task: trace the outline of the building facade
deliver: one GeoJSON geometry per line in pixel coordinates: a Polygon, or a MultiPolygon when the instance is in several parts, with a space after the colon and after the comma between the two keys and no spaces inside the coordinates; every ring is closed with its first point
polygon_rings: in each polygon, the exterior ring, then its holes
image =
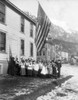
{"type": "Polygon", "coordinates": [[[50,61],[54,59],[59,59],[64,60],[64,58],[67,62],[69,58],[69,53],[67,51],[63,50],[62,45],[58,43],[53,42],[51,38],[52,37],[47,37],[46,43],[45,44],[43,48],[42,49],[40,56],[38,56],[38,59],[40,59],[44,61],[50,61]]]}
{"type": "Polygon", "coordinates": [[[7,72],[8,64],[9,56],[12,55],[14,57],[18,57],[19,60],[21,56],[24,56],[26,58],[32,57],[35,61],[36,59],[36,48],[34,40],[35,39],[35,35],[36,21],[18,8],[12,3],[8,0],[0,0],[0,74],[6,74],[7,72]]]}

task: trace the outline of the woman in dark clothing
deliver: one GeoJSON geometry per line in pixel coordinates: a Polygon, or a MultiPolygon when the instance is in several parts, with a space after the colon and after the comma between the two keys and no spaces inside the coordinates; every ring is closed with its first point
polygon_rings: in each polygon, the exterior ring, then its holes
{"type": "Polygon", "coordinates": [[[57,71],[58,69],[57,77],[60,77],[60,72],[62,64],[61,66],[61,60],[57,60],[56,65],[57,63],[57,71]]]}
{"type": "Polygon", "coordinates": [[[17,59],[15,66],[16,66],[16,75],[20,76],[21,65],[20,67],[19,62],[17,59]]]}
{"type": "Polygon", "coordinates": [[[53,77],[57,78],[57,66],[55,62],[54,61],[53,59],[52,63],[53,75],[52,73],[53,77]]]}
{"type": "Polygon", "coordinates": [[[15,75],[15,64],[14,57],[10,57],[10,61],[8,63],[8,74],[13,75],[15,75]]]}
{"type": "Polygon", "coordinates": [[[26,76],[28,76],[28,72],[29,60],[27,60],[29,59],[25,60],[25,68],[26,76]]]}

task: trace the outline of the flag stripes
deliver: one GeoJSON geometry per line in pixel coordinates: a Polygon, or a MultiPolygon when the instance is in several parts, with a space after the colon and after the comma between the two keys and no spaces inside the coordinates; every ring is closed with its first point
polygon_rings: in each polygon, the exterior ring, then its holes
{"type": "Polygon", "coordinates": [[[37,49],[38,51],[42,50],[43,47],[46,41],[46,38],[48,34],[50,29],[49,30],[50,22],[47,26],[47,27],[44,32],[45,34],[42,38],[42,40],[37,49]]]}
{"type": "Polygon", "coordinates": [[[36,37],[35,41],[37,49],[37,52],[40,52],[45,43],[47,35],[48,35],[50,27],[50,20],[49,19],[43,10],[40,4],[39,3],[38,13],[37,18],[38,16],[38,21],[36,29],[36,37]]]}
{"type": "Polygon", "coordinates": [[[36,43],[38,44],[38,42],[39,42],[41,37],[42,37],[43,34],[42,34],[44,30],[46,25],[46,21],[45,20],[39,31],[37,34],[37,39],[36,43]]]}
{"type": "MultiPolygon", "coordinates": [[[[37,39],[40,34],[39,34],[41,29],[42,29],[43,24],[43,20],[41,19],[42,20],[41,23],[39,19],[38,18],[39,22],[37,22],[36,29],[36,40],[34,41],[37,41],[37,39]]],[[[37,45],[37,42],[36,43],[37,45]]]]}
{"type": "Polygon", "coordinates": [[[45,33],[47,28],[47,24],[45,20],[45,24],[42,31],[40,32],[42,32],[41,37],[40,37],[38,42],[37,45],[37,49],[39,52],[39,46],[43,43],[41,42],[45,39],[43,38],[47,35],[45,33]]]}

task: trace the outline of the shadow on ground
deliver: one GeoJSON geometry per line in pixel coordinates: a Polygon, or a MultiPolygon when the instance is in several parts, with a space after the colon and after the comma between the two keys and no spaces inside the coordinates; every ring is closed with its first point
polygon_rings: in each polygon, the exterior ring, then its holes
{"type": "MultiPolygon", "coordinates": [[[[13,100],[36,100],[37,97],[41,96],[41,95],[45,95],[47,92],[50,92],[52,89],[55,89],[56,86],[61,86],[62,83],[63,83],[71,78],[74,76],[70,75],[61,79],[58,79],[50,82],[49,84],[46,85],[46,84],[44,84],[34,90],[34,92],[31,92],[30,94],[27,95],[25,94],[26,95],[16,96],[15,98],[13,98],[13,100]]],[[[46,79],[44,79],[44,82],[46,79]]],[[[40,81],[40,83],[43,81],[40,81]]],[[[48,79],[47,80],[48,80],[48,79]]],[[[48,81],[47,82],[48,82],[48,81]]]]}

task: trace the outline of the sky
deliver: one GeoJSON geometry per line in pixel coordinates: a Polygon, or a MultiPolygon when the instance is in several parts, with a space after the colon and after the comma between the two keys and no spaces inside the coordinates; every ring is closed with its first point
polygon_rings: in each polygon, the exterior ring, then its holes
{"type": "Polygon", "coordinates": [[[37,17],[38,6],[38,2],[40,3],[43,9],[49,18],[51,22],[57,25],[62,27],[67,31],[74,30],[78,31],[78,0],[10,0],[11,2],[22,10],[26,12],[29,12],[33,15],[37,17]]]}

